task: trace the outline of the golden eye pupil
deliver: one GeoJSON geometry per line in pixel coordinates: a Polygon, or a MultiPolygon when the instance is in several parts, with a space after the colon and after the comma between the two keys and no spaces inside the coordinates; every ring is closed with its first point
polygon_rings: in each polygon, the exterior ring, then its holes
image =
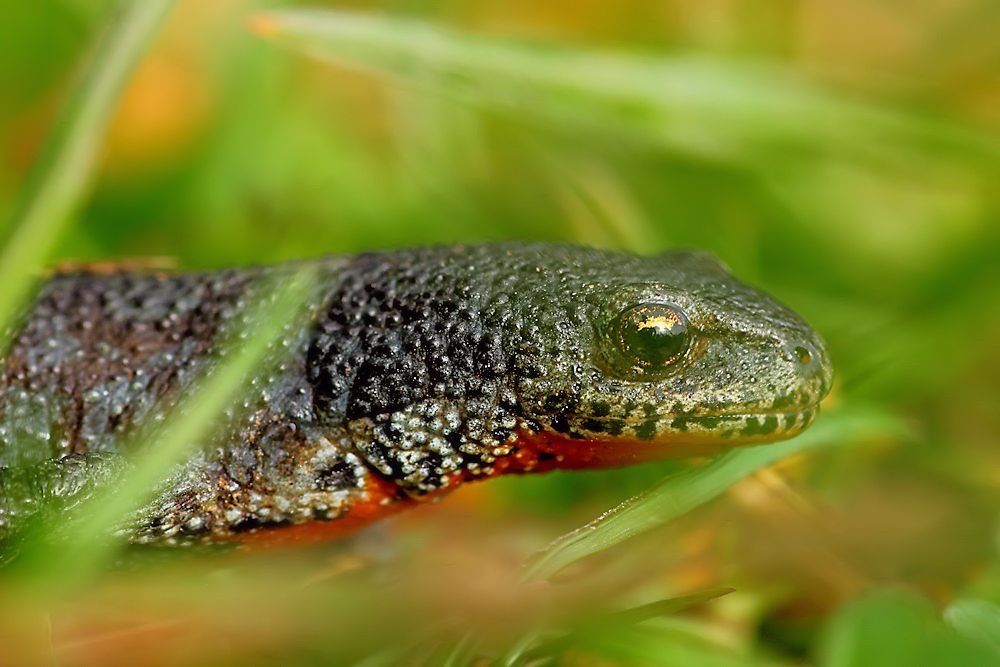
{"type": "Polygon", "coordinates": [[[683,355],[687,348],[689,336],[687,321],[682,312],[675,308],[661,304],[642,304],[628,309],[622,313],[619,319],[619,338],[622,346],[635,365],[645,368],[659,368],[671,364],[683,355]]]}
{"type": "Polygon", "coordinates": [[[637,323],[638,330],[649,329],[655,329],[657,333],[672,332],[675,326],[679,325],[678,320],[661,316],[654,316],[637,323]]]}

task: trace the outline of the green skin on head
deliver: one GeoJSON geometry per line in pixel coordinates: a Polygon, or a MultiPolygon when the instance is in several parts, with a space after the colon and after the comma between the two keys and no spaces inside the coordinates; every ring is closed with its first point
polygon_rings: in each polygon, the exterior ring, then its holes
{"type": "MultiPolygon", "coordinates": [[[[710,254],[680,251],[646,257],[574,246],[515,243],[406,250],[315,260],[319,278],[307,313],[287,326],[282,363],[251,380],[240,411],[128,523],[126,530],[137,542],[177,543],[239,539],[316,524],[366,523],[387,508],[438,495],[464,481],[510,472],[616,465],[791,437],[807,426],[831,384],[831,370],[824,344],[802,319],[772,298],[739,282],[710,254]]],[[[114,474],[127,474],[127,437],[137,423],[164,413],[211,365],[224,333],[239,325],[258,285],[295,268],[294,264],[199,274],[79,273],[57,276],[44,288],[7,355],[0,391],[0,531],[28,513],[26,506],[77,499],[114,474]]]]}

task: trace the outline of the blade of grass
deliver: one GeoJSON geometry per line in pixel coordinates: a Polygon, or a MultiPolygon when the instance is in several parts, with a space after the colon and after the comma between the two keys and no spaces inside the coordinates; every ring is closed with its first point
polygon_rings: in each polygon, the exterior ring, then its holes
{"type": "Polygon", "coordinates": [[[401,80],[484,105],[512,111],[520,117],[548,119],[559,124],[582,123],[591,130],[605,131],[707,159],[771,164],[776,152],[799,163],[820,152],[913,167],[914,153],[936,158],[920,164],[922,169],[943,168],[948,156],[974,158],[996,168],[1000,163],[1000,142],[945,122],[844,99],[801,81],[792,72],[773,65],[691,57],[644,57],[565,49],[540,49],[461,33],[414,20],[345,11],[290,9],[257,14],[250,25],[259,35],[312,55],[393,76],[401,80]]]}
{"type": "Polygon", "coordinates": [[[461,667],[474,664],[476,655],[477,645],[477,641],[474,632],[469,631],[451,646],[445,657],[441,663],[443,667],[461,667]]]}
{"type": "Polygon", "coordinates": [[[688,595],[664,599],[615,613],[608,616],[604,621],[625,625],[632,625],[661,616],[671,615],[687,609],[719,598],[734,592],[733,588],[720,587],[701,591],[688,595]]]}
{"type": "Polygon", "coordinates": [[[524,638],[514,652],[509,653],[498,662],[504,665],[531,664],[548,656],[557,655],[570,648],[584,637],[628,631],[632,626],[654,619],[673,615],[688,609],[711,601],[732,593],[736,589],[719,587],[708,589],[684,596],[664,599],[623,610],[580,619],[571,630],[555,638],[538,640],[538,634],[524,638]],[[536,640],[534,645],[526,642],[536,640]]]}
{"type": "Polygon", "coordinates": [[[7,332],[13,319],[32,289],[33,281],[83,197],[103,135],[116,101],[149,42],[171,7],[173,0],[125,0],[109,30],[99,40],[88,64],[58,117],[20,193],[6,228],[10,235],[0,261],[0,332],[7,332]]]}
{"type": "Polygon", "coordinates": [[[140,434],[143,445],[126,473],[82,503],[67,520],[67,526],[57,540],[42,538],[25,546],[21,556],[29,576],[49,587],[64,588],[71,583],[79,583],[107,561],[121,541],[114,538],[111,530],[129,513],[138,509],[150,498],[176,465],[182,462],[216,425],[216,418],[233,402],[248,375],[267,361],[267,355],[274,352],[273,344],[302,311],[312,280],[312,272],[304,269],[282,285],[271,285],[263,290],[263,296],[250,315],[248,329],[235,332],[220,362],[209,370],[191,393],[182,399],[162,425],[150,435],[140,434]],[[66,543],[74,546],[70,552],[65,547],[66,543]]]}
{"type": "Polygon", "coordinates": [[[948,606],[944,613],[944,618],[947,624],[958,633],[966,637],[982,640],[993,647],[996,651],[1000,652],[1000,606],[983,599],[959,599],[948,606]]]}
{"type": "Polygon", "coordinates": [[[767,667],[788,664],[769,660],[760,655],[747,655],[719,641],[704,625],[681,621],[675,618],[666,618],[656,625],[639,625],[583,635],[578,634],[571,650],[589,656],[600,664],[629,665],[650,664],[649,657],[655,655],[655,665],[709,665],[713,667],[767,667]]]}
{"type": "Polygon", "coordinates": [[[788,442],[733,450],[702,467],[689,469],[665,479],[660,485],[646,493],[628,500],[586,525],[561,537],[529,560],[525,578],[532,580],[548,578],[575,561],[609,548],[623,541],[662,525],[715,498],[741,479],[790,455],[805,452],[818,447],[901,433],[899,421],[882,413],[842,412],[825,415],[809,431],[788,442]]]}

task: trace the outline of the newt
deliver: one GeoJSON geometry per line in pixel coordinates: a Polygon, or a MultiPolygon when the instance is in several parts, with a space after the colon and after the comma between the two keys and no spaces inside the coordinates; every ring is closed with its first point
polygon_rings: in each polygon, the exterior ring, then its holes
{"type": "Polygon", "coordinates": [[[192,273],[108,268],[57,273],[42,288],[12,337],[0,374],[0,534],[46,502],[70,507],[99,485],[128,472],[129,437],[144,421],[160,419],[216,363],[222,335],[243,325],[255,289],[301,265],[313,267],[316,277],[303,319],[289,323],[280,345],[281,362],[249,378],[242,406],[227,413],[225,422],[121,528],[130,541],[155,544],[308,542],[331,538],[427,499],[437,499],[463,483],[508,474],[627,465],[667,457],[699,455],[792,437],[810,425],[832,381],[829,357],[822,340],[798,315],[769,296],[740,282],[712,254],[676,250],[648,257],[568,245],[510,243],[376,252],[277,265],[192,273]]]}

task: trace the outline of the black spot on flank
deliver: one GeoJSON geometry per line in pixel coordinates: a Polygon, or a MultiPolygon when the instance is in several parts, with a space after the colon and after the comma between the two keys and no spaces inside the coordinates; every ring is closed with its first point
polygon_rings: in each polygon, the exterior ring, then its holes
{"type": "Polygon", "coordinates": [[[625,426],[624,420],[612,419],[606,421],[604,424],[604,431],[611,436],[620,436],[624,430],[625,426]]]}
{"type": "Polygon", "coordinates": [[[543,406],[546,413],[568,412],[573,411],[577,403],[576,399],[568,392],[564,391],[560,391],[554,393],[546,398],[543,406]]]}
{"type": "Polygon", "coordinates": [[[556,415],[550,419],[550,427],[554,430],[561,433],[565,433],[569,432],[570,428],[568,420],[563,415],[556,415]]]}
{"type": "Polygon", "coordinates": [[[746,423],[742,431],[743,435],[750,436],[760,435],[766,433],[764,428],[757,418],[750,417],[746,419],[746,423]]]}
{"type": "Polygon", "coordinates": [[[671,420],[671,429],[678,431],[685,432],[688,430],[690,419],[685,417],[676,417],[671,420]]]}
{"type": "Polygon", "coordinates": [[[773,415],[768,415],[764,421],[763,427],[763,432],[768,434],[773,433],[777,430],[778,426],[778,421],[777,416],[773,415]]]}
{"type": "Polygon", "coordinates": [[[554,453],[548,452],[543,451],[538,453],[538,462],[547,462],[555,459],[558,457],[554,453]]]}
{"type": "Polygon", "coordinates": [[[357,485],[358,480],[353,466],[342,460],[326,468],[320,470],[316,477],[316,485],[318,489],[327,491],[351,488],[357,485]]]}
{"type": "Polygon", "coordinates": [[[703,417],[698,420],[698,422],[703,428],[712,430],[718,428],[722,422],[723,423],[724,419],[720,417],[703,417]]]}
{"type": "Polygon", "coordinates": [[[242,533],[249,532],[261,527],[262,523],[257,519],[253,517],[245,517],[230,527],[233,533],[242,533]]]}
{"type": "Polygon", "coordinates": [[[797,420],[797,415],[793,413],[788,414],[784,415],[783,420],[785,429],[791,429],[794,427],[797,420]]]}
{"type": "Polygon", "coordinates": [[[330,510],[313,508],[310,513],[313,521],[330,521],[340,516],[340,512],[331,512],[330,510]]]}
{"type": "Polygon", "coordinates": [[[771,406],[775,409],[782,409],[788,407],[793,404],[793,399],[791,396],[783,394],[774,399],[771,406]]]}
{"type": "Polygon", "coordinates": [[[657,434],[657,420],[647,420],[635,428],[635,435],[639,438],[645,440],[650,440],[657,434]]]}
{"type": "Polygon", "coordinates": [[[605,431],[605,423],[598,419],[587,419],[582,422],[582,428],[590,432],[601,433],[605,431]]]}
{"type": "Polygon", "coordinates": [[[611,411],[610,405],[606,402],[600,401],[596,401],[592,403],[592,414],[596,417],[605,417],[609,415],[611,411]]]}

